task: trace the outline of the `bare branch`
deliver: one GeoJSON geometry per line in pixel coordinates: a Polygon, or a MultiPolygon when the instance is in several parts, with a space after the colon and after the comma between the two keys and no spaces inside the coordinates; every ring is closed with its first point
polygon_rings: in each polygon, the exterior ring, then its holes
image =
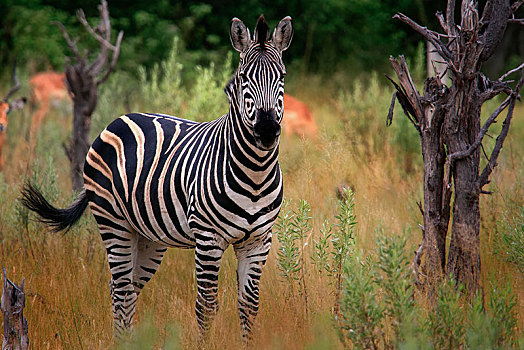
{"type": "Polygon", "coordinates": [[[416,202],[420,212],[423,217],[424,217],[424,210],[421,202],[419,201],[416,202]]]}
{"type": "Polygon", "coordinates": [[[396,96],[403,109],[404,113],[413,124],[420,134],[420,125],[423,115],[423,111],[420,102],[421,97],[417,90],[415,85],[412,80],[404,57],[400,56],[398,60],[390,56],[390,61],[400,81],[400,86],[387,75],[385,76],[390,80],[397,90],[396,96]]]}
{"type": "Polygon", "coordinates": [[[77,60],[82,60],[82,56],[80,54],[77,46],[75,42],[70,39],[69,34],[68,34],[66,29],[62,23],[57,21],[52,21],[51,24],[57,25],[60,29],[64,38],[66,41],[70,49],[71,49],[75,56],[77,60]]]}
{"type": "MultiPolygon", "coordinates": [[[[84,26],[89,33],[104,47],[112,51],[116,50],[116,47],[111,44],[106,38],[104,38],[94,31],[92,27],[90,26],[85,17],[85,15],[82,9],[81,9],[77,11],[77,16],[79,20],[84,26]]],[[[109,28],[104,26],[104,29],[109,28]]]]}
{"type": "Polygon", "coordinates": [[[447,26],[449,30],[448,34],[454,36],[456,36],[456,32],[455,15],[455,0],[448,0],[447,4],[446,13],[446,20],[447,26]]]}
{"type": "Polygon", "coordinates": [[[120,31],[118,35],[115,47],[115,51],[114,49],[113,54],[112,60],[110,65],[106,71],[103,77],[97,81],[97,85],[99,85],[105,82],[110,74],[114,69],[119,55],[121,42],[123,37],[123,31],[120,31]]]}
{"type": "Polygon", "coordinates": [[[500,82],[498,81],[493,82],[489,81],[490,80],[486,78],[489,85],[480,95],[480,103],[484,103],[485,101],[489,100],[503,92],[507,94],[508,96],[512,94],[514,92],[513,91],[509,85],[509,83],[513,81],[500,82]]]}
{"type": "Polygon", "coordinates": [[[491,115],[486,121],[479,133],[475,141],[467,150],[453,153],[448,156],[450,164],[452,164],[457,160],[463,159],[472,155],[475,150],[481,145],[483,139],[487,132],[489,128],[495,121],[498,116],[510,103],[514,98],[513,96],[508,96],[502,103],[491,115]]]}
{"type": "Polygon", "coordinates": [[[512,117],[516,100],[518,98],[520,89],[524,83],[524,78],[521,78],[518,83],[512,95],[508,97],[510,100],[508,109],[506,117],[503,123],[502,129],[499,135],[496,140],[495,145],[488,163],[482,172],[479,179],[479,189],[482,190],[482,187],[489,182],[489,177],[496,166],[498,157],[503,146],[503,144],[508,133],[512,117]]]}
{"type": "Polygon", "coordinates": [[[426,27],[421,26],[412,20],[408,17],[401,13],[398,13],[393,16],[394,19],[398,19],[407,24],[413,29],[423,36],[424,38],[432,43],[439,54],[445,60],[448,65],[452,66],[451,58],[452,58],[451,52],[447,48],[445,44],[440,41],[439,36],[444,36],[443,34],[437,33],[430,30],[426,27]]]}
{"type": "Polygon", "coordinates": [[[395,103],[397,96],[397,92],[396,90],[393,94],[387,117],[386,122],[386,127],[388,127],[392,124],[393,118],[393,114],[395,103]]]}
{"type": "Polygon", "coordinates": [[[514,69],[507,72],[498,79],[497,80],[497,81],[502,82],[505,78],[511,74],[516,72],[524,68],[524,61],[521,65],[514,69]]]}
{"type": "Polygon", "coordinates": [[[524,19],[517,19],[513,18],[508,20],[508,23],[512,23],[517,24],[524,25],[524,19]]]}
{"type": "Polygon", "coordinates": [[[446,22],[444,15],[439,11],[437,11],[435,15],[439,21],[440,24],[443,30],[449,35],[449,29],[446,22]]]}
{"type": "MultiPolygon", "coordinates": [[[[419,277],[421,274],[423,277],[427,277],[418,271],[421,263],[421,261],[424,245],[424,239],[419,247],[415,252],[414,261],[413,259],[412,267],[413,273],[415,280],[415,284],[419,285],[423,285],[419,277]]],[[[424,231],[423,227],[422,230],[424,231]]]]}
{"type": "Polygon", "coordinates": [[[520,0],[518,1],[517,1],[511,5],[511,9],[512,13],[515,13],[522,4],[524,4],[524,0],[520,0]]]}

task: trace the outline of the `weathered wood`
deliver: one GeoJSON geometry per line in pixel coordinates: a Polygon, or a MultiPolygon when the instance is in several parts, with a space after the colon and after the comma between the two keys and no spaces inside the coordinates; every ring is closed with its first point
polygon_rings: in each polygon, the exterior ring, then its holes
{"type": "Polygon", "coordinates": [[[24,279],[19,287],[8,279],[6,275],[6,271],[4,266],[3,273],[4,277],[3,292],[1,299],[1,309],[3,313],[4,321],[4,334],[2,346],[2,350],[25,350],[29,348],[28,327],[27,321],[23,315],[23,310],[25,306],[24,279]]]}
{"type": "Polygon", "coordinates": [[[71,176],[74,191],[80,191],[83,187],[83,167],[87,153],[91,144],[90,135],[91,118],[98,102],[98,86],[105,82],[114,69],[119,56],[123,32],[119,32],[115,44],[111,44],[111,27],[107,1],[103,0],[99,6],[100,24],[94,29],[89,25],[82,10],[77,11],[78,19],[86,29],[99,43],[99,53],[91,63],[88,62],[89,52],[81,55],[75,42],[71,39],[62,23],[55,22],[59,27],[69,47],[74,55],[72,64],[69,59],[66,63],[66,75],[67,87],[74,104],[73,133],[70,145],[66,147],[66,153],[71,162],[71,176]],[[109,62],[109,54],[112,50],[112,57],[109,62]]]}
{"type": "MultiPolygon", "coordinates": [[[[489,182],[489,177],[495,166],[509,129],[515,103],[524,80],[520,80],[515,87],[511,88],[512,81],[503,81],[511,74],[524,68],[524,63],[503,75],[497,81],[491,81],[480,72],[482,64],[491,56],[503,36],[507,24],[515,21],[513,14],[524,2],[520,0],[510,5],[509,0],[488,0],[480,20],[476,0],[462,0],[460,26],[455,23],[455,1],[448,0],[446,14],[436,13],[444,34],[438,33],[421,26],[402,14],[393,16],[407,24],[435,46],[435,50],[444,58],[451,80],[449,88],[443,85],[438,76],[426,79],[423,97],[418,93],[412,82],[402,56],[397,60],[389,58],[399,80],[399,84],[392,81],[396,88],[395,96],[420,134],[424,168],[423,253],[425,257],[422,270],[426,273],[425,283],[431,288],[445,274],[451,274],[457,282],[465,284],[469,293],[474,293],[480,286],[480,219],[479,198],[481,193],[488,193],[481,188],[489,182]],[[500,133],[484,170],[480,174],[480,152],[483,139],[489,128],[507,106],[508,110],[500,133]],[[481,129],[480,116],[482,104],[501,93],[506,93],[509,97],[492,113],[481,129]],[[454,191],[453,214],[450,248],[446,265],[445,242],[450,219],[452,187],[454,191]],[[447,43],[442,42],[441,38],[447,38],[447,43]]],[[[391,110],[388,114],[388,121],[392,118],[391,110]]],[[[414,261],[419,261],[420,252],[414,261]]]]}

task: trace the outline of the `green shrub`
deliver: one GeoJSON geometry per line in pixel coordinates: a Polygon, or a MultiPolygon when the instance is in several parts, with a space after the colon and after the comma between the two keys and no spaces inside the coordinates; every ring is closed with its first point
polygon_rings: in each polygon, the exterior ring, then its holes
{"type": "Polygon", "coordinates": [[[513,264],[522,272],[524,272],[524,204],[518,208],[518,211],[513,218],[506,218],[498,224],[498,230],[500,233],[497,237],[498,239],[495,248],[499,255],[501,256],[507,261],[513,264]]]}
{"type": "Polygon", "coordinates": [[[224,87],[231,77],[232,73],[232,54],[228,53],[226,59],[222,65],[215,66],[212,62],[209,67],[196,66],[196,80],[190,91],[184,114],[185,118],[198,121],[208,121],[213,120],[227,113],[228,113],[228,99],[224,92],[224,87]]]}

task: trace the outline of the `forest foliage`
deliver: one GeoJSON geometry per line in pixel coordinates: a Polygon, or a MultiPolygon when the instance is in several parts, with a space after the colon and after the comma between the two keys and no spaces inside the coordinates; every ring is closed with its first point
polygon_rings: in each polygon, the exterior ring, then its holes
{"type": "MultiPolygon", "coordinates": [[[[222,1],[148,1],[141,0],[131,2],[119,1],[109,1],[109,8],[114,34],[123,29],[124,35],[118,69],[137,75],[136,67],[143,66],[149,68],[168,57],[175,37],[179,39],[179,45],[184,53],[183,62],[204,65],[219,61],[230,49],[228,33],[230,21],[234,16],[241,19],[252,29],[259,14],[263,13],[272,27],[284,16],[289,15],[293,17],[295,33],[293,43],[286,55],[286,61],[304,72],[322,72],[345,71],[351,73],[374,70],[389,69],[388,55],[404,54],[409,57],[414,55],[420,38],[406,26],[390,18],[397,12],[401,12],[430,27],[437,28],[438,23],[434,14],[443,4],[424,0],[380,1],[358,0],[310,0],[306,1],[290,0],[234,2],[230,0],[222,1]]],[[[52,20],[62,22],[68,29],[72,37],[81,37],[80,43],[88,42],[96,46],[95,40],[87,37],[75,16],[76,9],[82,8],[92,23],[98,16],[98,0],[75,1],[61,0],[3,0],[2,8],[6,10],[0,18],[0,67],[5,67],[16,58],[32,71],[48,69],[62,70],[68,49],[57,26],[51,24],[52,20]]],[[[506,45],[501,54],[507,62],[524,49],[518,45],[506,45]]],[[[516,35],[510,35],[514,41],[516,35]]]]}

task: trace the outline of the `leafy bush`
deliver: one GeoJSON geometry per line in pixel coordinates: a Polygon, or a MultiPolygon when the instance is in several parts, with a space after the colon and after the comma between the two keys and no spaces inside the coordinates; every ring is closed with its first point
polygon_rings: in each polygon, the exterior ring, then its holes
{"type": "Polygon", "coordinates": [[[292,294],[294,289],[294,281],[299,281],[300,287],[299,293],[304,295],[306,310],[308,309],[307,300],[307,290],[305,277],[306,269],[304,251],[308,244],[309,234],[311,231],[310,214],[311,210],[310,206],[305,200],[301,200],[297,209],[288,209],[291,202],[286,200],[283,204],[282,213],[277,220],[275,227],[277,237],[280,243],[278,254],[279,268],[281,272],[281,276],[287,281],[291,288],[292,294]]]}
{"type": "Polygon", "coordinates": [[[524,272],[524,205],[519,207],[519,210],[512,219],[506,219],[499,223],[498,228],[498,232],[500,230],[499,239],[495,248],[505,260],[513,264],[522,272],[524,272]]]}
{"type": "Polygon", "coordinates": [[[479,295],[469,303],[462,287],[450,278],[444,281],[440,287],[433,305],[428,309],[415,300],[406,251],[406,239],[402,237],[386,237],[382,231],[376,240],[377,246],[374,254],[364,258],[361,250],[356,249],[344,266],[344,282],[340,301],[341,317],[340,327],[342,339],[350,341],[355,348],[390,349],[396,348],[405,349],[458,349],[462,348],[477,349],[511,348],[518,346],[518,334],[515,298],[509,286],[503,287],[492,287],[486,309],[479,295]]]}
{"type": "Polygon", "coordinates": [[[232,55],[228,54],[224,62],[218,66],[212,63],[207,67],[195,66],[195,80],[193,84],[189,82],[183,83],[183,75],[194,76],[183,69],[186,67],[181,63],[181,53],[179,39],[175,37],[169,58],[159,64],[155,64],[149,72],[144,66],[139,69],[139,84],[145,108],[150,112],[172,114],[177,116],[202,122],[215,119],[228,112],[228,101],[223,89],[230,78],[232,73],[232,55]]]}
{"type": "Polygon", "coordinates": [[[396,120],[388,129],[384,127],[393,92],[391,88],[385,85],[385,80],[381,81],[377,73],[373,72],[370,78],[365,81],[357,79],[346,89],[341,91],[337,98],[338,106],[342,114],[345,125],[345,134],[350,141],[354,152],[358,152],[366,156],[386,151],[390,146],[407,171],[411,170],[414,159],[419,156],[420,144],[419,135],[404,115],[397,102],[394,115],[396,120]]]}

